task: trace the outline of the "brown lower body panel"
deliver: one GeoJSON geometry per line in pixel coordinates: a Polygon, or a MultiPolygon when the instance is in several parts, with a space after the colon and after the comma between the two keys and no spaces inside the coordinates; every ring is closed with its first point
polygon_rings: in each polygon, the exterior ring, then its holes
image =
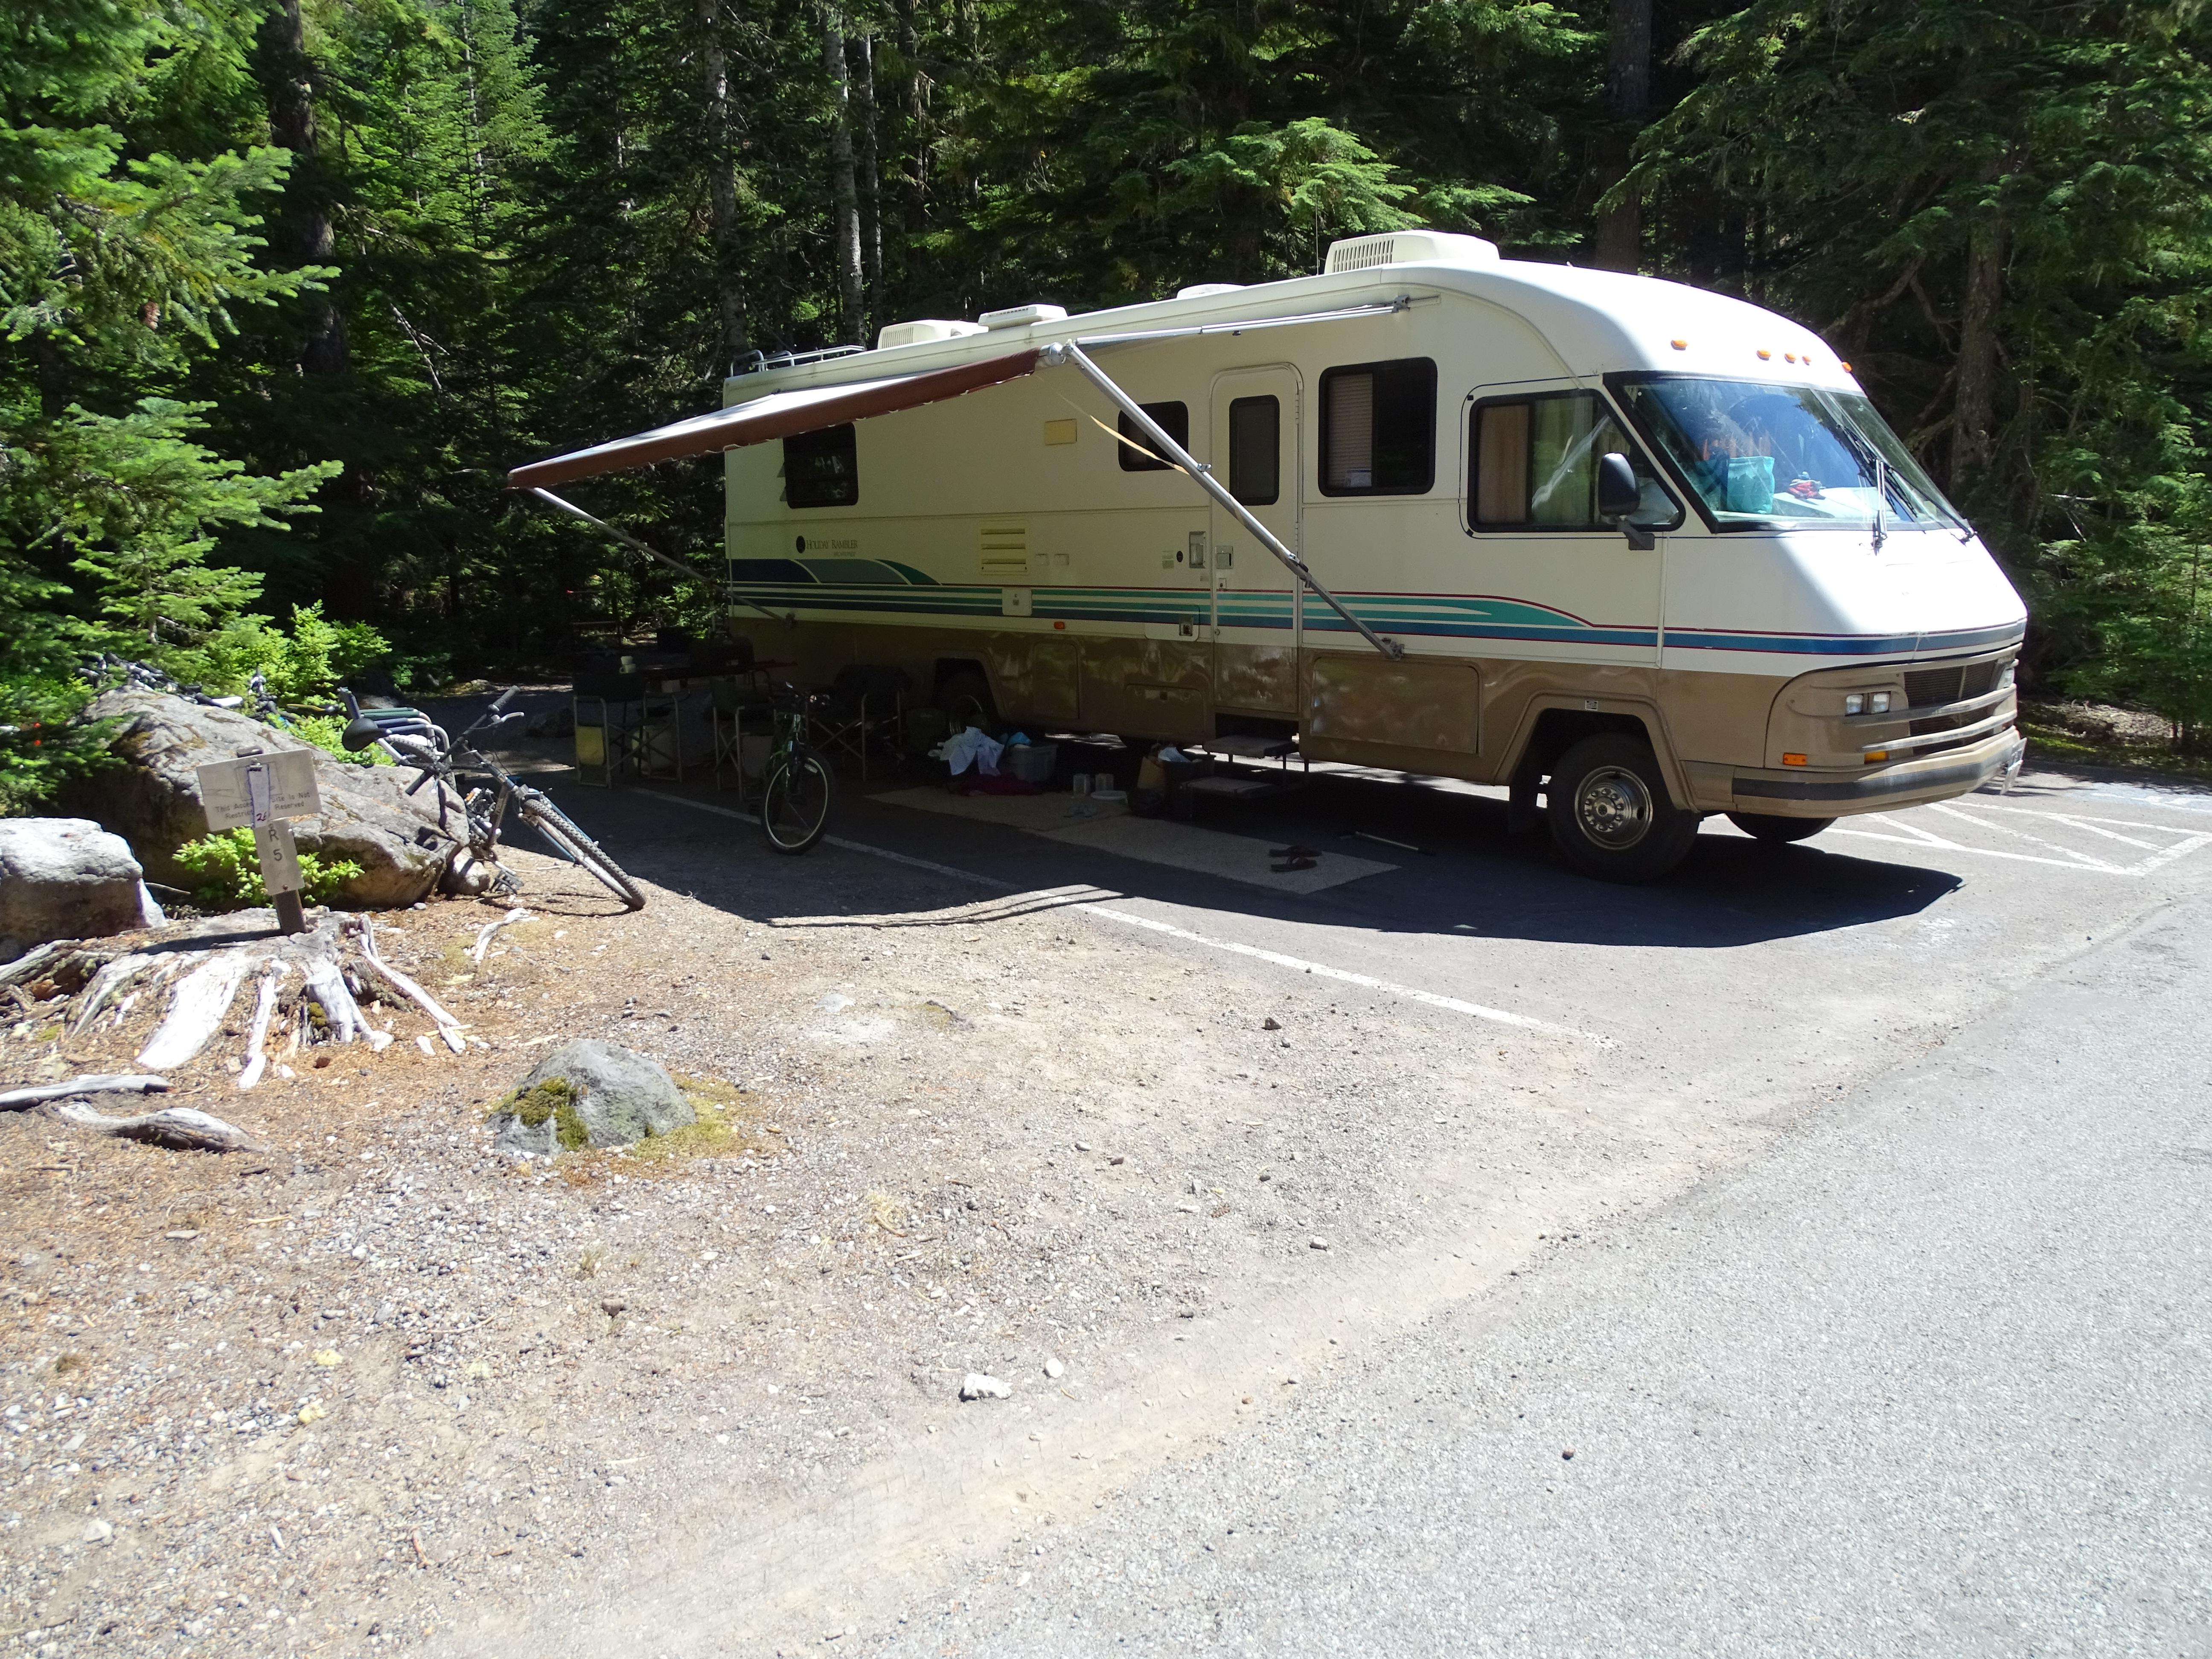
{"type": "Polygon", "coordinates": [[[1137,740],[1188,743],[1218,736],[1223,716],[1271,718],[1296,724],[1305,757],[1489,783],[1504,782],[1547,712],[1621,717],[1640,722],[1650,734],[1679,804],[1694,810],[1820,817],[1881,810],[1967,792],[2003,770],[2020,744],[2009,729],[1972,746],[1856,773],[1766,769],[1771,724],[1785,687],[1812,678],[1667,671],[1649,665],[1423,656],[1393,661],[1370,651],[1217,643],[1202,638],[1139,638],[927,624],[780,623],[735,613],[732,631],[750,635],[763,666],[802,684],[827,684],[848,664],[896,666],[908,674],[914,699],[926,701],[953,673],[983,672],[1002,717],[1010,723],[1114,732],[1137,740]]]}

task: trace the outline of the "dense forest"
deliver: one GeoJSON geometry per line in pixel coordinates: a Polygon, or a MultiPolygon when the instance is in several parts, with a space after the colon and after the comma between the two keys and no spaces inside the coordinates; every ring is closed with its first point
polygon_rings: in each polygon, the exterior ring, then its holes
{"type": "MultiPolygon", "coordinates": [[[[1314,270],[1328,238],[1414,223],[1480,232],[1516,256],[1638,270],[1746,296],[1822,331],[2003,557],[2034,608],[2031,662],[2043,685],[2156,709],[2185,742],[2212,730],[2207,313],[2212,283],[2212,17],[2192,0],[6,0],[0,27],[0,789],[31,800],[70,763],[77,662],[111,648],[220,684],[258,667],[302,694],[380,657],[402,684],[562,660],[581,638],[699,618],[706,596],[507,492],[508,465],[714,405],[722,375],[754,353],[868,339],[883,322],[1047,299],[1074,309],[1314,270]]],[[[596,484],[595,507],[708,572],[720,501],[705,462],[596,484]]]]}

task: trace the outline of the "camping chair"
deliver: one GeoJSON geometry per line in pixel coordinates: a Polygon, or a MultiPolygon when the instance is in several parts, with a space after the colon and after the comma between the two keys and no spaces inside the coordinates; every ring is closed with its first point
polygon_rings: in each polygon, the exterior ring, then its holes
{"type": "Polygon", "coordinates": [[[825,705],[811,717],[811,737],[826,754],[848,753],[857,760],[862,782],[867,780],[868,747],[883,734],[896,732],[902,710],[904,694],[912,683],[903,669],[851,664],[838,672],[825,705]]]}
{"type": "Polygon", "coordinates": [[[635,711],[641,710],[646,693],[643,676],[580,671],[574,675],[572,703],[574,718],[576,763],[580,781],[611,787],[635,747],[635,711]]]}
{"type": "Polygon", "coordinates": [[[715,788],[722,788],[725,769],[735,775],[742,799],[746,788],[748,771],[744,748],[748,738],[746,716],[757,710],[760,717],[750,737],[764,745],[773,741],[773,723],[767,719],[771,702],[766,690],[734,678],[713,681],[708,694],[711,729],[710,745],[715,788]]]}

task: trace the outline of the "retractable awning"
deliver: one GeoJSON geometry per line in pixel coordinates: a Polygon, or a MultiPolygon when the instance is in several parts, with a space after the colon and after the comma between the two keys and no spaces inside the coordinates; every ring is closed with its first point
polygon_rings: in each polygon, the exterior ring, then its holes
{"type": "MultiPolygon", "coordinates": [[[[1024,377],[1039,366],[1072,365],[1095,385],[1165,460],[1188,477],[1308,589],[1384,656],[1402,658],[1404,647],[1379,635],[1320,582],[1298,554],[1291,550],[1087,356],[1083,347],[1130,345],[1319,323],[1395,315],[1416,302],[1402,294],[1391,301],[1357,304],[1325,312],[1077,338],[944,369],[873,380],[839,386],[778,392],[617,441],[515,468],[508,475],[511,487],[526,490],[691,580],[699,573],[549,491],[547,485],[781,439],[954,398],[971,391],[1024,377]]],[[[773,616],[759,602],[734,591],[732,596],[773,616]]]]}
{"type": "Polygon", "coordinates": [[[532,489],[769,441],[934,403],[1029,374],[1039,362],[1039,350],[1031,349],[945,369],[874,380],[842,386],[778,392],[601,445],[520,466],[508,474],[511,488],[532,489]]]}

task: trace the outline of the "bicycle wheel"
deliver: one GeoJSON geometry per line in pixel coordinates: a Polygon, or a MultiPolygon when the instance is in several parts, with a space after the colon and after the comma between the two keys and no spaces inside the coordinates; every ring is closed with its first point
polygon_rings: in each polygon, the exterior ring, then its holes
{"type": "Polygon", "coordinates": [[[795,855],[809,850],[826,830],[832,791],[831,774],[823,762],[810,750],[797,748],[772,760],[763,787],[761,808],[761,825],[770,847],[780,853],[795,855]]]}
{"type": "Polygon", "coordinates": [[[633,911],[642,909],[647,900],[633,880],[592,839],[544,796],[522,798],[516,802],[519,817],[547,839],[561,854],[586,870],[622,898],[627,908],[633,911]]]}

